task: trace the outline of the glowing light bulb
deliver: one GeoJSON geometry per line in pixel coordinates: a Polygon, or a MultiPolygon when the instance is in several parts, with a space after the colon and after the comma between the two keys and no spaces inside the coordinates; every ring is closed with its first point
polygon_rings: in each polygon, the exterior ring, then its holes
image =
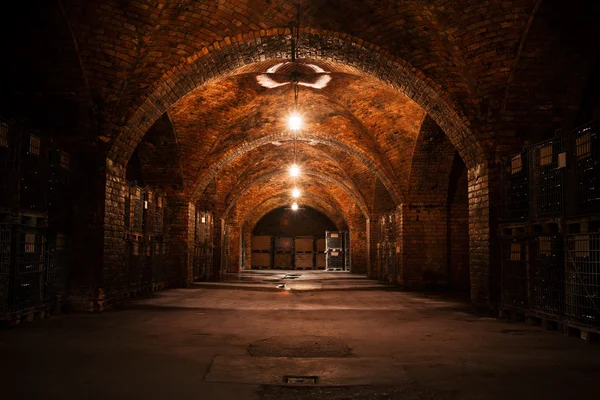
{"type": "Polygon", "coordinates": [[[291,207],[293,211],[297,211],[299,207],[298,208],[298,204],[294,202],[292,205],[292,207],[291,207]]]}
{"type": "Polygon", "coordinates": [[[292,191],[292,196],[295,198],[299,198],[301,193],[300,194],[300,190],[298,188],[294,188],[292,191]]]}
{"type": "Polygon", "coordinates": [[[294,177],[298,177],[300,174],[300,170],[299,166],[298,166],[294,164],[294,165],[291,166],[289,170],[290,176],[294,177]]]}
{"type": "Polygon", "coordinates": [[[295,113],[292,113],[288,118],[288,128],[291,130],[296,131],[301,129],[303,123],[302,118],[299,114],[295,113]]]}

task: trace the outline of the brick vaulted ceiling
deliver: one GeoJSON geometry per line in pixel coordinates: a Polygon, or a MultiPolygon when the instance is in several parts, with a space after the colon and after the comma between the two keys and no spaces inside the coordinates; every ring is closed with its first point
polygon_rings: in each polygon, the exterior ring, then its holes
{"type": "MultiPolygon", "coordinates": [[[[588,2],[573,2],[566,10],[561,0],[327,0],[301,0],[300,58],[330,72],[332,81],[325,89],[301,88],[300,107],[307,123],[299,135],[298,156],[306,172],[301,181],[308,202],[323,210],[336,210],[347,218],[355,212],[367,217],[377,214],[374,198],[376,187],[384,187],[392,203],[411,202],[411,167],[427,164],[421,148],[433,128],[441,129],[449,140],[444,158],[452,159],[452,146],[470,169],[522,145],[521,128],[526,125],[530,139],[571,123],[600,49],[586,45],[586,38],[600,34],[598,24],[581,24],[581,18],[596,18],[598,10],[588,2]]],[[[99,148],[112,161],[125,165],[157,120],[170,130],[169,140],[153,140],[153,145],[169,143],[168,157],[143,153],[148,160],[172,160],[177,166],[164,175],[176,175],[185,197],[191,201],[210,198],[225,212],[241,217],[268,204],[279,205],[290,187],[284,169],[291,162],[292,144],[284,123],[292,102],[291,85],[268,89],[257,84],[256,75],[289,58],[291,24],[295,21],[295,1],[265,0],[208,1],[186,0],[60,0],[28,12],[36,14],[31,46],[14,46],[11,51],[27,66],[12,66],[14,73],[36,77],[21,87],[9,87],[27,108],[26,102],[61,104],[61,130],[92,133],[69,136],[73,146],[85,144],[99,148]],[[27,63],[30,48],[39,48],[35,62],[27,63]]]]}

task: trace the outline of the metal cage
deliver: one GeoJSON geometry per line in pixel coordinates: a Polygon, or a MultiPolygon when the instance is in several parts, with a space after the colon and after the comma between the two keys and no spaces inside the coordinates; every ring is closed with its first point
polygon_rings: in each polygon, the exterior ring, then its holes
{"type": "Polygon", "coordinates": [[[528,308],[528,265],[529,261],[528,246],[528,242],[525,237],[504,239],[502,243],[501,276],[501,297],[502,305],[525,310],[528,308]]]}
{"type": "Polygon", "coordinates": [[[558,235],[545,235],[536,237],[530,242],[531,250],[529,279],[530,283],[530,292],[529,302],[530,310],[540,314],[556,317],[563,317],[565,312],[565,269],[564,246],[563,237],[558,235]]]}
{"type": "Polygon", "coordinates": [[[569,321],[581,326],[600,328],[600,233],[567,235],[565,239],[566,264],[566,315],[569,321]]]}
{"type": "Polygon", "coordinates": [[[566,143],[563,137],[555,137],[555,138],[539,143],[531,147],[529,154],[531,170],[531,216],[534,218],[548,218],[561,217],[564,210],[564,178],[567,161],[566,143]]]}
{"type": "Polygon", "coordinates": [[[530,212],[530,195],[529,174],[530,166],[529,162],[528,151],[524,151],[502,159],[501,174],[501,218],[506,221],[522,221],[528,219],[530,212]]]}
{"type": "Polygon", "coordinates": [[[569,175],[567,197],[567,215],[573,217],[600,214],[600,124],[597,122],[591,122],[583,126],[574,130],[568,137],[570,154],[569,161],[569,175]]]}

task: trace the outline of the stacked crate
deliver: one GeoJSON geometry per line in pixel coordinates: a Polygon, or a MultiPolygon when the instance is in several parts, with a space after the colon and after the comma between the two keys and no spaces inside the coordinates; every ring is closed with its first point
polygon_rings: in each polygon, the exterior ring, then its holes
{"type": "Polygon", "coordinates": [[[530,211],[530,198],[529,173],[530,167],[529,162],[529,154],[527,149],[519,153],[514,154],[502,160],[502,167],[501,171],[502,175],[502,201],[501,218],[505,221],[525,221],[529,217],[530,211]]]}
{"type": "Polygon", "coordinates": [[[565,184],[564,179],[564,173],[567,163],[566,142],[564,137],[561,136],[533,145],[530,150],[531,170],[531,214],[533,218],[556,218],[561,217],[563,213],[565,184]]]}
{"type": "Polygon", "coordinates": [[[295,269],[307,269],[311,270],[314,269],[314,249],[315,245],[314,241],[314,237],[310,236],[304,237],[295,237],[295,250],[294,265],[295,269]]]}
{"type": "Polygon", "coordinates": [[[567,133],[531,146],[522,152],[504,159],[502,163],[502,222],[501,227],[503,241],[502,254],[502,307],[522,309],[526,314],[580,328],[600,330],[600,135],[598,123],[592,122],[567,133]]]}
{"type": "Polygon", "coordinates": [[[567,235],[565,240],[566,260],[566,316],[572,324],[589,328],[600,329],[600,232],[593,233],[582,233],[567,235]]]}
{"type": "Polygon", "coordinates": [[[148,218],[152,220],[151,228],[148,232],[150,239],[151,266],[152,276],[152,285],[163,285],[166,278],[166,274],[168,258],[168,214],[167,199],[165,194],[155,193],[152,213],[148,213],[148,218]]]}
{"type": "Polygon", "coordinates": [[[272,264],[271,256],[272,248],[272,236],[252,236],[251,241],[251,269],[267,269],[271,268],[272,264]]]}
{"type": "Polygon", "coordinates": [[[562,236],[555,234],[545,234],[533,237],[530,241],[531,251],[531,256],[529,276],[530,293],[529,300],[529,306],[531,311],[539,315],[559,319],[564,316],[565,308],[565,270],[564,245],[562,236]]]}
{"type": "Polygon", "coordinates": [[[568,195],[567,199],[568,203],[567,216],[572,217],[596,216],[600,214],[600,124],[597,122],[592,122],[577,129],[568,136],[568,146],[570,150],[569,165],[570,170],[567,191],[568,195]]]}
{"type": "Polygon", "coordinates": [[[0,215],[0,294],[0,321],[6,313],[8,313],[10,304],[9,297],[9,289],[11,268],[12,226],[9,215],[5,214],[0,215]]]}
{"type": "Polygon", "coordinates": [[[326,270],[331,271],[345,271],[344,258],[344,249],[343,240],[344,232],[338,231],[326,231],[325,239],[326,249],[326,270]]]}
{"type": "Polygon", "coordinates": [[[0,212],[6,213],[14,209],[18,208],[18,197],[20,182],[17,164],[17,146],[18,138],[17,131],[14,126],[7,121],[0,119],[0,212]]]}
{"type": "Polygon", "coordinates": [[[326,269],[326,242],[324,238],[318,238],[316,241],[316,259],[315,261],[316,269],[322,270],[326,269]]]}
{"type": "Polygon", "coordinates": [[[396,215],[393,211],[384,214],[378,218],[378,224],[377,255],[377,273],[378,279],[392,282],[396,281],[398,273],[398,263],[396,249],[397,240],[396,239],[396,232],[397,228],[396,223],[396,215]]]}
{"type": "Polygon", "coordinates": [[[291,269],[293,264],[294,244],[294,237],[274,237],[274,244],[273,267],[275,269],[291,269]]]}
{"type": "Polygon", "coordinates": [[[505,306],[522,310],[527,310],[529,301],[528,288],[528,272],[529,250],[527,237],[522,235],[516,235],[512,237],[506,235],[502,242],[501,284],[502,290],[502,302],[505,306]]]}
{"type": "Polygon", "coordinates": [[[125,219],[126,241],[128,251],[127,268],[127,275],[129,291],[135,292],[137,290],[141,289],[141,273],[145,260],[145,255],[143,229],[144,190],[140,187],[133,184],[129,188],[129,193],[126,197],[125,206],[125,219]]]}
{"type": "Polygon", "coordinates": [[[12,310],[17,312],[39,307],[45,305],[45,290],[48,259],[46,236],[47,221],[43,215],[29,214],[23,214],[20,219],[19,224],[15,226],[15,269],[14,267],[12,310]]]}

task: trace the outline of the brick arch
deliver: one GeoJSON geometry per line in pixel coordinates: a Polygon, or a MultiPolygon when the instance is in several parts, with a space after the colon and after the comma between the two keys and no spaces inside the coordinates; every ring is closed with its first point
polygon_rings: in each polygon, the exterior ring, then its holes
{"type": "MultiPolygon", "coordinates": [[[[369,169],[381,180],[397,205],[402,203],[402,197],[395,186],[392,179],[386,174],[382,166],[365,151],[355,145],[349,144],[344,141],[324,135],[314,134],[297,134],[297,141],[318,143],[336,148],[343,151],[352,157],[358,160],[369,169]]],[[[293,134],[287,132],[274,133],[244,144],[234,149],[229,149],[219,160],[214,163],[198,178],[196,189],[192,199],[198,199],[211,181],[225,166],[238,157],[252,150],[275,142],[290,141],[294,138],[293,134]]]]}
{"type": "Polygon", "coordinates": [[[456,150],[444,132],[434,120],[429,116],[427,116],[421,126],[413,154],[410,171],[408,194],[409,201],[430,202],[445,202],[448,190],[449,179],[456,150]]]}
{"type": "MultiPolygon", "coordinates": [[[[226,203],[230,201],[234,193],[256,177],[281,169],[281,161],[293,151],[293,146],[281,144],[268,151],[264,151],[260,148],[248,153],[244,156],[237,159],[219,176],[220,180],[224,174],[228,183],[220,199],[226,203]],[[247,166],[242,174],[238,174],[236,180],[227,179],[227,175],[231,174],[231,170],[238,170],[243,166],[247,166]]],[[[302,157],[302,162],[305,175],[317,170],[322,174],[326,174],[331,178],[343,183],[361,198],[365,198],[359,186],[360,180],[356,180],[357,172],[353,176],[349,173],[349,169],[342,164],[340,158],[316,146],[300,143],[297,148],[302,157]]]]}
{"type": "MultiPolygon", "coordinates": [[[[446,133],[469,168],[486,163],[486,156],[460,107],[453,102],[441,86],[403,60],[377,46],[350,35],[323,30],[305,29],[302,33],[301,57],[321,59],[350,65],[366,74],[372,75],[404,93],[428,112],[446,133]]],[[[171,106],[191,91],[212,80],[231,74],[236,68],[250,63],[287,56],[289,47],[288,39],[289,29],[271,29],[230,37],[203,49],[187,59],[187,63],[181,65],[166,73],[150,94],[136,103],[132,108],[126,123],[118,133],[108,154],[109,159],[124,165],[129,159],[135,147],[155,120],[171,106]]]]}
{"type": "MultiPolygon", "coordinates": [[[[260,219],[273,210],[282,206],[289,205],[289,198],[284,195],[279,195],[265,200],[258,205],[241,221],[240,226],[247,224],[251,231],[252,231],[260,219]]],[[[315,195],[310,194],[306,197],[311,201],[305,205],[315,208],[324,214],[340,227],[342,222],[349,226],[347,217],[341,213],[335,204],[332,204],[327,200],[315,195]],[[336,209],[338,214],[336,217],[336,209]]]]}
{"type": "MultiPolygon", "coordinates": [[[[341,187],[356,203],[365,217],[365,218],[369,218],[369,214],[367,205],[358,191],[347,186],[346,184],[339,181],[326,174],[313,171],[305,172],[306,176],[307,175],[335,185],[341,187]]],[[[234,194],[231,198],[227,200],[228,205],[224,213],[224,217],[225,219],[239,198],[245,194],[249,189],[256,185],[259,185],[275,177],[286,173],[281,171],[275,171],[270,173],[264,174],[238,190],[233,192],[234,194]]]]}

